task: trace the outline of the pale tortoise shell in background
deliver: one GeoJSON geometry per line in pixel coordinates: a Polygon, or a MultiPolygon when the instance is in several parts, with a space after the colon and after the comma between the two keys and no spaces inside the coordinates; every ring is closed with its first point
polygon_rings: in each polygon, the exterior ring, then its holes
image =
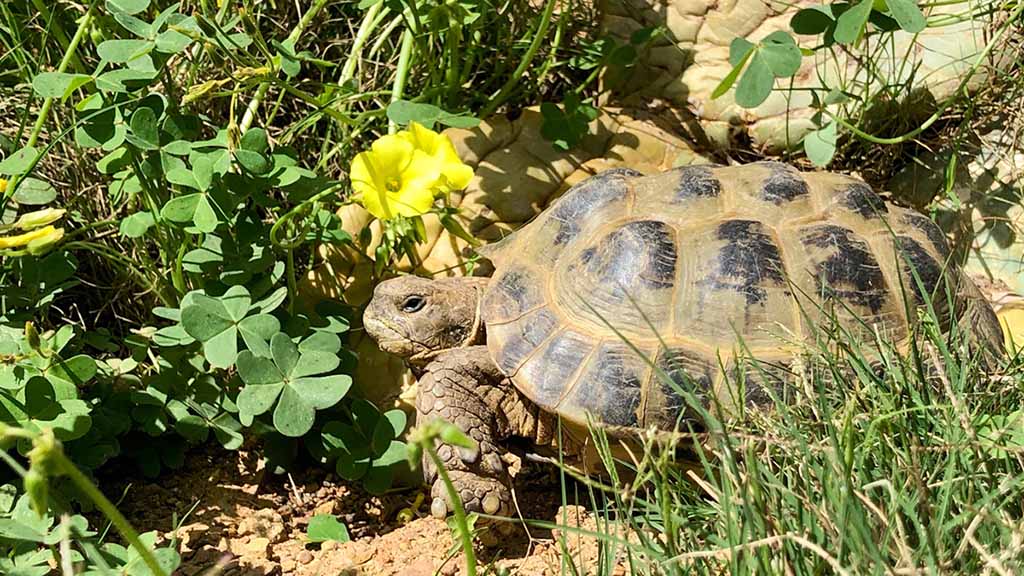
{"type": "MultiPolygon", "coordinates": [[[[923,302],[918,279],[929,292],[941,286],[949,250],[942,232],[925,216],[884,202],[867,184],[853,177],[826,172],[804,173],[781,163],[763,162],[738,167],[689,166],[650,176],[625,168],[609,170],[576,185],[531,223],[485,251],[497,269],[482,306],[489,350],[499,366],[534,403],[582,424],[588,412],[605,425],[672,428],[685,402],[623,341],[624,337],[675,379],[692,383],[699,398],[714,394],[725,404],[723,378],[734,369],[738,335],[751,356],[768,366],[783,367],[794,358],[795,343],[809,336],[812,326],[832,318],[856,337],[871,339],[873,329],[905,347],[916,305],[923,302]]],[[[759,370],[747,370],[746,403],[766,400],[759,370]]]]}

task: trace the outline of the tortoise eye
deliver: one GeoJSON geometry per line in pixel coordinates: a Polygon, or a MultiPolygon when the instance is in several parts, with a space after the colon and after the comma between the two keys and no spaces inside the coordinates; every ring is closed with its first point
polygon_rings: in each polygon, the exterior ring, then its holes
{"type": "Polygon", "coordinates": [[[420,311],[426,305],[426,300],[424,297],[417,295],[412,295],[405,299],[402,304],[402,311],[406,313],[414,313],[420,311]]]}

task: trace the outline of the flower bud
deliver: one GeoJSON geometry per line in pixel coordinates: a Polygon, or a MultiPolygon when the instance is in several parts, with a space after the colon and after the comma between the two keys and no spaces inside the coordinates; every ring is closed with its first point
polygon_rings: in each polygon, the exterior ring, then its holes
{"type": "Polygon", "coordinates": [[[24,486],[24,490],[29,499],[31,508],[42,518],[48,509],[48,493],[49,491],[48,480],[45,475],[38,470],[34,465],[28,470],[23,478],[24,486]]]}
{"type": "Polygon", "coordinates": [[[15,223],[15,227],[24,230],[30,230],[51,224],[64,216],[66,212],[64,209],[60,209],[46,208],[48,209],[39,210],[21,215],[15,223]]]}
{"type": "Polygon", "coordinates": [[[55,247],[64,237],[64,228],[54,228],[50,225],[41,230],[49,230],[50,231],[46,234],[34,239],[27,244],[27,250],[30,255],[37,256],[45,254],[55,247]]]}
{"type": "Polygon", "coordinates": [[[18,235],[10,236],[0,237],[0,250],[6,249],[23,247],[38,239],[48,236],[48,235],[56,229],[51,225],[18,235]]]}
{"type": "Polygon", "coordinates": [[[40,335],[32,321],[26,321],[24,331],[26,339],[31,349],[37,352],[41,351],[41,347],[42,345],[40,335]]]}

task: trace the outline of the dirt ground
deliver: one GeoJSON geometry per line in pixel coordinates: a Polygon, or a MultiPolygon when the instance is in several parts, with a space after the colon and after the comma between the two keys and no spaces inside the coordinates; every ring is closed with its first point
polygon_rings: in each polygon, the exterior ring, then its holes
{"type": "MultiPolygon", "coordinates": [[[[265,469],[255,452],[228,452],[211,447],[192,450],[183,468],[163,475],[158,482],[144,482],[127,474],[101,479],[107,495],[127,494],[118,506],[139,531],[159,530],[164,542],[177,537],[183,563],[175,575],[269,576],[273,575],[324,576],[388,575],[417,576],[465,574],[464,559],[446,523],[429,517],[429,501],[422,500],[410,521],[402,522],[400,512],[415,505],[418,491],[412,490],[376,497],[368,494],[326,470],[312,468],[298,475],[275,475],[265,469]],[[308,543],[305,532],[311,516],[331,513],[348,527],[351,542],[308,543]]],[[[476,546],[479,561],[507,574],[547,575],[560,574],[561,548],[558,531],[518,528],[509,536],[501,536],[500,545],[476,546]]],[[[516,490],[523,517],[556,522],[563,518],[558,483],[541,477],[516,490]]],[[[591,566],[597,555],[597,542],[573,535],[564,539],[576,562],[591,566]]],[[[572,505],[565,511],[570,523],[594,530],[594,521],[582,506],[572,505]]]]}

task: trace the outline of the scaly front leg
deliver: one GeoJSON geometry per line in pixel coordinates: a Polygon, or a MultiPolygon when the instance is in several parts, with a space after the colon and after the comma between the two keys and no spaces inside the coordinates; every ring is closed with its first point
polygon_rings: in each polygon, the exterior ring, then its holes
{"type": "MultiPolygon", "coordinates": [[[[507,450],[502,442],[511,436],[531,437],[537,411],[525,401],[507,378],[497,369],[484,346],[472,346],[445,352],[429,365],[420,380],[417,402],[419,423],[439,418],[454,424],[467,433],[477,444],[477,450],[471,451],[441,443],[437,450],[467,511],[496,515],[510,515],[512,511],[510,479],[503,457],[507,450]]],[[[429,457],[424,456],[425,481],[432,484],[432,515],[443,519],[453,509],[443,483],[429,457]]]]}

